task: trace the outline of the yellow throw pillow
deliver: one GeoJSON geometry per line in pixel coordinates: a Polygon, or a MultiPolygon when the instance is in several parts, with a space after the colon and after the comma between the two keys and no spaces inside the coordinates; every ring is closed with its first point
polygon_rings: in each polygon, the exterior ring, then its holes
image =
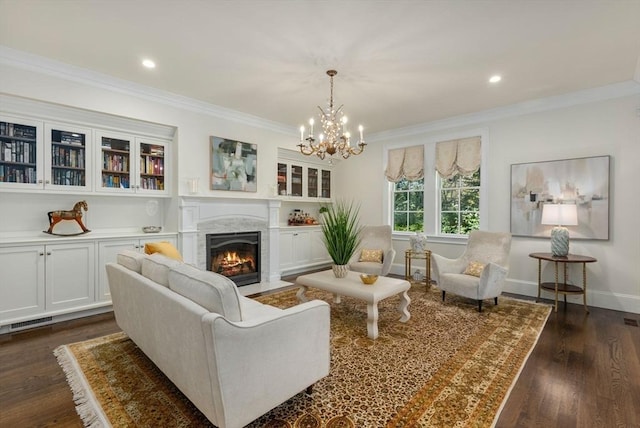
{"type": "Polygon", "coordinates": [[[184,261],[178,249],[173,246],[170,242],[164,241],[158,242],[150,242],[145,244],[145,253],[150,254],[159,253],[175,260],[184,261]]]}
{"type": "Polygon", "coordinates": [[[471,261],[464,272],[465,275],[469,275],[473,276],[480,277],[485,266],[483,263],[475,261],[471,261]]]}
{"type": "Polygon", "coordinates": [[[383,251],[380,249],[364,249],[361,251],[360,262],[373,262],[382,263],[383,251]]]}

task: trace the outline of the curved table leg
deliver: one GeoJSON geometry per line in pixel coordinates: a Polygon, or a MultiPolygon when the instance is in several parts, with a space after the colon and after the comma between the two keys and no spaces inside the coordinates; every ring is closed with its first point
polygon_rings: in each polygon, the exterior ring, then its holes
{"type": "Polygon", "coordinates": [[[411,301],[410,297],[408,295],[407,290],[400,295],[400,302],[398,308],[398,312],[399,312],[403,315],[400,319],[401,322],[407,322],[410,318],[410,314],[408,310],[408,307],[411,301]]]}
{"type": "Polygon", "coordinates": [[[306,297],[305,293],[308,289],[308,287],[300,284],[298,292],[296,294],[298,301],[303,303],[308,301],[307,297],[306,297]]]}
{"type": "Polygon", "coordinates": [[[378,311],[377,302],[375,303],[367,303],[367,315],[368,313],[367,322],[367,334],[370,339],[376,339],[378,336],[378,324],[377,326],[378,318],[378,311]]]}

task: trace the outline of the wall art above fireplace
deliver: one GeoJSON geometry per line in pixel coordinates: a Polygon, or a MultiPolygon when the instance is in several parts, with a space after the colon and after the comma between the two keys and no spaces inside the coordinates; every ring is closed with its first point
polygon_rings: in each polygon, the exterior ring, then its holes
{"type": "Polygon", "coordinates": [[[257,145],[213,136],[210,137],[211,157],[211,190],[222,190],[252,192],[257,192],[257,145]]]}

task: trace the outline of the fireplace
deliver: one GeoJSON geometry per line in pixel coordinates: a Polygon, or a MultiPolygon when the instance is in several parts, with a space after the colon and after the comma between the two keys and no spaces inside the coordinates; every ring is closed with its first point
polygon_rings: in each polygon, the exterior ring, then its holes
{"type": "Polygon", "coordinates": [[[227,277],[233,281],[237,286],[252,284],[261,282],[260,256],[261,252],[260,246],[261,238],[261,231],[253,231],[251,232],[235,232],[208,234],[206,235],[207,269],[227,277]]]}

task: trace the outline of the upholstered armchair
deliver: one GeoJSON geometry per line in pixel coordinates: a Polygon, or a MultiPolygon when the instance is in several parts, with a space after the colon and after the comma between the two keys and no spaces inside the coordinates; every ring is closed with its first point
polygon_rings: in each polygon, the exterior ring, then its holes
{"type": "Polygon", "coordinates": [[[503,288],[508,271],[508,261],[511,243],[511,233],[472,231],[469,235],[467,246],[462,256],[456,259],[449,259],[436,254],[431,255],[433,276],[442,292],[442,300],[445,301],[445,295],[447,291],[461,296],[477,300],[478,304],[478,311],[482,312],[482,300],[493,298],[496,305],[503,288]]]}
{"type": "Polygon", "coordinates": [[[390,225],[383,225],[381,226],[363,226],[361,233],[361,241],[349,262],[349,269],[356,272],[386,276],[390,271],[396,252],[393,247],[392,240],[392,230],[390,225]]]}

